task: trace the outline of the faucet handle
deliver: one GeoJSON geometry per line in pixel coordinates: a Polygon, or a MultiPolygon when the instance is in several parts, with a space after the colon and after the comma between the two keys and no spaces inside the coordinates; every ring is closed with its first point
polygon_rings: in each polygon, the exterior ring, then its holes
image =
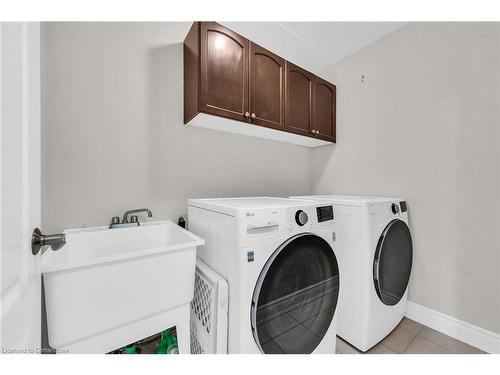
{"type": "Polygon", "coordinates": [[[128,222],[133,223],[137,223],[138,221],[138,217],[137,215],[133,215],[130,217],[130,221],[128,222]]]}
{"type": "Polygon", "coordinates": [[[120,218],[118,216],[114,216],[111,221],[111,224],[120,224],[120,218]]]}

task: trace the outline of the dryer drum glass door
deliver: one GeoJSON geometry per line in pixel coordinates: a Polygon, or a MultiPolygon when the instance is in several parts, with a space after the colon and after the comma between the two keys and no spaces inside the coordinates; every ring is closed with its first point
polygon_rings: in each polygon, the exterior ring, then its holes
{"type": "Polygon", "coordinates": [[[251,312],[251,320],[253,336],[262,353],[312,353],[322,340],[329,328],[333,318],[337,304],[339,288],[339,272],[337,260],[331,247],[323,238],[312,234],[305,233],[291,238],[279,247],[268,260],[260,274],[253,294],[251,312]]]}
{"type": "Polygon", "coordinates": [[[382,233],[377,245],[374,260],[373,273],[375,288],[380,299],[384,304],[392,306],[397,304],[405,294],[410,276],[412,264],[412,238],[407,224],[401,220],[395,219],[388,224],[382,233]]]}

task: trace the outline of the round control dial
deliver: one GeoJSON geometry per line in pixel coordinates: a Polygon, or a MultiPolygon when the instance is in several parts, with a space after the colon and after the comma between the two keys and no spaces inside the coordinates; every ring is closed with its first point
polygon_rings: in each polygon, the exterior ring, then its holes
{"type": "Polygon", "coordinates": [[[305,225],[308,221],[308,217],[307,213],[301,210],[298,210],[295,215],[295,220],[298,225],[301,226],[305,225]]]}
{"type": "Polygon", "coordinates": [[[391,206],[391,207],[393,214],[395,214],[399,213],[400,209],[399,210],[399,205],[393,203],[391,206]]]}

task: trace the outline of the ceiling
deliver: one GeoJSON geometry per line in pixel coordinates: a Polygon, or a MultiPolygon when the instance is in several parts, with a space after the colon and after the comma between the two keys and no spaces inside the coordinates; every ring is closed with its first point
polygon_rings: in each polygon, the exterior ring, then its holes
{"type": "Polygon", "coordinates": [[[234,31],[290,61],[317,74],[330,65],[376,41],[406,24],[402,22],[219,22],[234,31]]]}

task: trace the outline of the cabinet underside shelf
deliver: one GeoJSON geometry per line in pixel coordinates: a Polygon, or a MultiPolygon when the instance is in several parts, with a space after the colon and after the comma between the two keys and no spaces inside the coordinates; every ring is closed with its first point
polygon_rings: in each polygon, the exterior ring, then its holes
{"type": "Polygon", "coordinates": [[[242,122],[238,121],[201,113],[199,113],[189,121],[188,125],[193,126],[248,136],[303,146],[309,147],[313,148],[326,145],[330,145],[333,143],[326,141],[302,136],[291,133],[242,122]]]}

